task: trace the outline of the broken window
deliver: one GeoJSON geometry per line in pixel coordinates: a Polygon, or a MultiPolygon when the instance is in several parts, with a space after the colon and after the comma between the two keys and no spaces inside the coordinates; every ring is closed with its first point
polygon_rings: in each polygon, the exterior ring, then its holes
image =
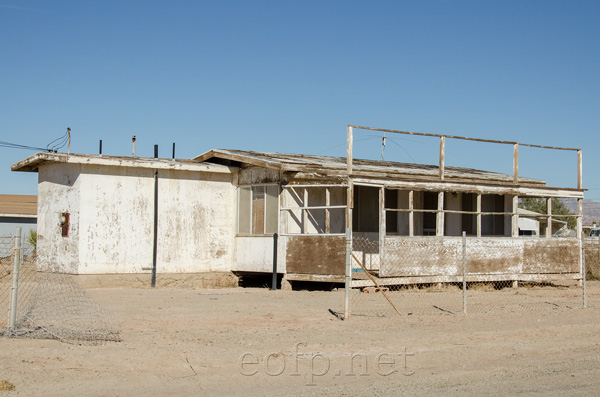
{"type": "Polygon", "coordinates": [[[238,203],[238,234],[244,234],[257,235],[272,234],[278,232],[278,197],[279,189],[278,185],[257,185],[253,186],[243,186],[239,188],[238,203]]]}
{"type": "Polygon", "coordinates": [[[353,231],[358,232],[379,232],[379,187],[360,186],[356,185],[354,188],[354,204],[352,222],[353,220],[353,231]]]}
{"type": "Polygon", "coordinates": [[[290,234],[343,234],[345,230],[346,187],[341,185],[291,185],[284,187],[284,207],[281,209],[286,213],[284,214],[286,232],[290,234]]]}

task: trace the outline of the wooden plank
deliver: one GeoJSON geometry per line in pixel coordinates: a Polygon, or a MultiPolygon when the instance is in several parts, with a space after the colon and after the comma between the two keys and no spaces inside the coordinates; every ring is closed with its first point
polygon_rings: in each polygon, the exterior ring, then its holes
{"type": "Polygon", "coordinates": [[[322,282],[333,282],[344,283],[344,276],[334,275],[325,275],[305,274],[291,273],[287,273],[285,276],[286,279],[290,281],[299,281],[322,282]]]}
{"type": "Polygon", "coordinates": [[[346,246],[345,236],[323,236],[288,236],[286,247],[286,268],[288,273],[327,275],[345,275],[346,246]]]}
{"type": "MultiPolygon", "coordinates": [[[[538,282],[548,282],[573,281],[581,279],[581,273],[575,273],[539,274],[510,273],[505,274],[470,274],[466,276],[466,282],[486,282],[509,281],[538,282]]],[[[462,275],[456,275],[452,276],[417,276],[403,277],[375,278],[381,286],[402,285],[444,283],[461,283],[463,279],[462,275]]],[[[358,280],[354,279],[352,282],[352,287],[363,287],[376,286],[370,279],[358,280]]]]}

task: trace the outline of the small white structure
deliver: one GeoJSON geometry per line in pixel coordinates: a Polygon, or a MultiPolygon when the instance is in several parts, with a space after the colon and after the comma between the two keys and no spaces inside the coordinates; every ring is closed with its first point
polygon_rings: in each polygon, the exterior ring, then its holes
{"type": "Polygon", "coordinates": [[[154,180],[155,170],[159,170],[158,245],[159,272],[184,273],[215,271],[230,271],[233,258],[233,234],[235,222],[236,187],[232,185],[233,172],[226,166],[193,162],[137,158],[71,155],[56,153],[38,153],[15,165],[13,169],[38,172],[38,265],[39,269],[78,274],[136,273],[148,272],[153,262],[154,180]]]}

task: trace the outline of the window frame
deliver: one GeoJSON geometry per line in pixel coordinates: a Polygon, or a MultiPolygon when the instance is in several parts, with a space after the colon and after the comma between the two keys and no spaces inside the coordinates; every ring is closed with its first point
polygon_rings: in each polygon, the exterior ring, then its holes
{"type": "Polygon", "coordinates": [[[279,233],[280,223],[280,201],[281,187],[279,183],[261,183],[255,184],[239,185],[237,189],[237,203],[236,226],[236,237],[266,237],[271,236],[275,233],[279,233]],[[257,187],[262,187],[264,196],[264,205],[263,210],[264,214],[263,225],[263,233],[252,233],[253,225],[253,189],[257,187]],[[277,187],[276,204],[276,209],[272,211],[275,215],[276,219],[276,227],[274,232],[267,232],[268,223],[267,218],[271,212],[267,208],[267,189],[269,186],[273,186],[277,187]],[[249,211],[248,217],[248,222],[250,231],[248,233],[240,231],[241,206],[242,202],[241,194],[242,190],[247,188],[249,191],[249,199],[250,199],[248,207],[249,211]]]}

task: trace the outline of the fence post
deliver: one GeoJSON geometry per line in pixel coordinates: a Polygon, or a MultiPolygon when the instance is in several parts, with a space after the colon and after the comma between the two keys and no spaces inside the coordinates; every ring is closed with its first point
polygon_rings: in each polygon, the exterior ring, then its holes
{"type": "Polygon", "coordinates": [[[350,315],[350,298],[351,282],[352,270],[351,266],[352,244],[351,229],[347,227],[346,234],[346,255],[345,278],[345,295],[344,316],[344,320],[349,319],[350,315]]]}
{"type": "Polygon", "coordinates": [[[586,272],[585,243],[586,245],[584,234],[582,231],[581,241],[581,245],[582,249],[581,253],[582,263],[582,284],[583,304],[583,308],[587,308],[586,291],[586,279],[587,275],[586,272]]]}
{"type": "Polygon", "coordinates": [[[11,293],[10,320],[9,325],[10,329],[14,329],[16,325],[17,299],[18,301],[18,286],[20,269],[21,239],[21,227],[17,227],[16,230],[14,239],[13,264],[13,275],[11,293]]]}
{"type": "Polygon", "coordinates": [[[462,285],[463,293],[463,314],[466,314],[466,233],[464,230],[462,233],[462,263],[463,283],[463,287],[462,285]]]}

